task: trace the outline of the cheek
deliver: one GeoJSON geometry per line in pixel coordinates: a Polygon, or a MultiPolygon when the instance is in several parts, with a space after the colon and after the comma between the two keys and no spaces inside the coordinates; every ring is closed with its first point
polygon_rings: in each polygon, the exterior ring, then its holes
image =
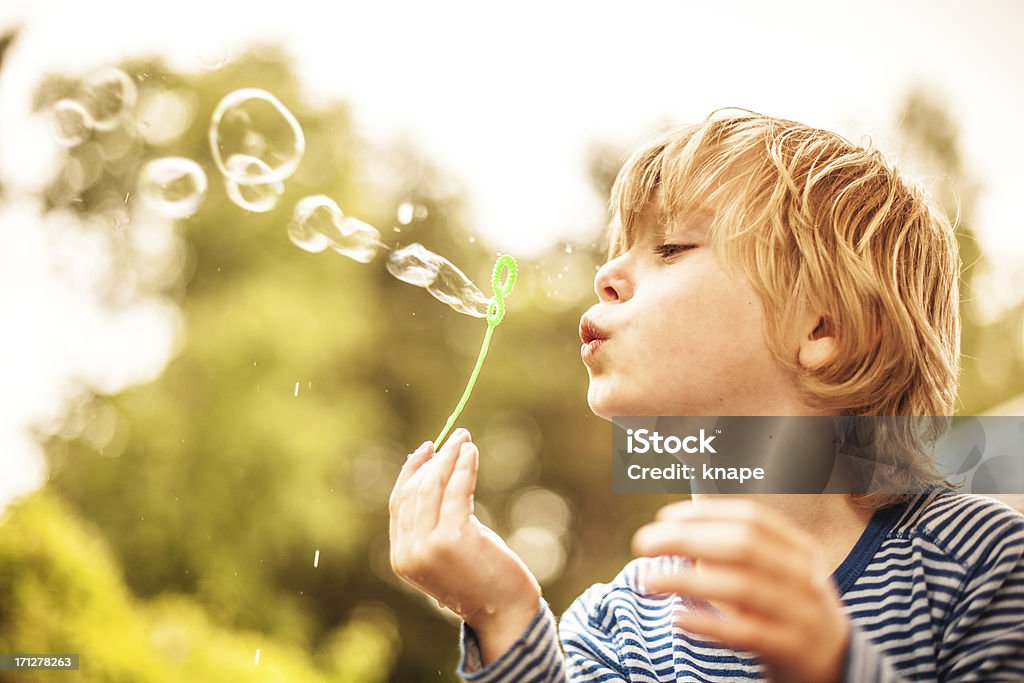
{"type": "MultiPolygon", "coordinates": [[[[761,302],[754,291],[748,287],[714,285],[692,287],[683,304],[677,302],[665,308],[670,314],[663,317],[655,334],[660,340],[658,355],[668,361],[668,367],[685,370],[690,376],[711,375],[761,362],[769,353],[764,338],[761,302]]],[[[707,283],[722,283],[724,277],[718,274],[706,278],[707,283]]]]}

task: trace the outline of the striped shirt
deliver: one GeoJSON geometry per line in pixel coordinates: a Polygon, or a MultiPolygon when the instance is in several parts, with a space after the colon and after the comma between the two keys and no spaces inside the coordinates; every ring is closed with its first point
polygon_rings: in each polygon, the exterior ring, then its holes
{"type": "MultiPolygon", "coordinates": [[[[883,683],[901,681],[1024,681],[1024,516],[995,499],[935,489],[910,501],[877,510],[850,553],[832,576],[852,626],[842,680],[848,683],[883,683]]],[[[594,584],[575,600],[557,623],[544,597],[531,624],[498,659],[481,668],[479,643],[471,627],[462,621],[460,637],[461,660],[456,672],[462,680],[477,682],[647,682],[763,680],[763,668],[752,653],[730,649],[686,631],[672,622],[675,609],[699,608],[715,611],[709,603],[673,594],[644,595],[638,581],[644,569],[677,569],[690,563],[685,557],[665,557],[632,559],[611,582],[594,584]]]]}

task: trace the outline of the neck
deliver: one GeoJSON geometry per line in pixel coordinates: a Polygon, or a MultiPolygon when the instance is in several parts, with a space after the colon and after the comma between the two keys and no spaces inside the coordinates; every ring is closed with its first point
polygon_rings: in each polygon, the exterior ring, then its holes
{"type": "Polygon", "coordinates": [[[874,509],[855,506],[850,495],[840,494],[695,494],[691,495],[695,505],[699,506],[702,500],[711,497],[751,500],[780,512],[812,537],[825,551],[833,573],[848,555],[866,528],[873,514],[874,509]]]}

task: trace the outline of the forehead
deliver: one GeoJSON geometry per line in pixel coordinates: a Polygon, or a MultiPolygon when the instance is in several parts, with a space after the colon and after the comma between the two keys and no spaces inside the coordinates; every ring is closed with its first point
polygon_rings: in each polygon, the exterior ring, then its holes
{"type": "Polygon", "coordinates": [[[630,241],[648,236],[668,236],[700,239],[708,237],[712,216],[707,210],[685,211],[668,211],[662,205],[657,194],[645,206],[638,216],[633,227],[633,234],[629,236],[630,241]]]}

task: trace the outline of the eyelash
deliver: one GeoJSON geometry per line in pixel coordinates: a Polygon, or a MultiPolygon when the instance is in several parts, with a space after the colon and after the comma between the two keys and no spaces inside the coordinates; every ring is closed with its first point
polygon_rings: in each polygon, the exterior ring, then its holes
{"type": "Polygon", "coordinates": [[[694,244],[662,244],[654,247],[654,253],[663,257],[667,258],[679,253],[687,251],[696,247],[694,244]]]}

